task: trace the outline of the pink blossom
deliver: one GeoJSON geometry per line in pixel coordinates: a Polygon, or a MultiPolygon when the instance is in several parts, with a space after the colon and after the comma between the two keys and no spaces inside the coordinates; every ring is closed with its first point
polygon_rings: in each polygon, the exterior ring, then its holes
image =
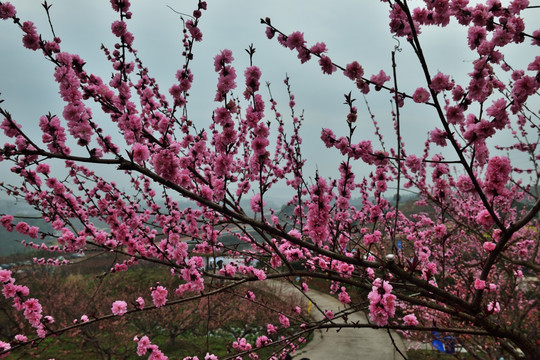
{"type": "Polygon", "coordinates": [[[254,275],[258,278],[259,281],[262,281],[266,279],[266,274],[264,270],[260,269],[253,269],[252,271],[254,275]]]}
{"type": "Polygon", "coordinates": [[[484,27],[480,26],[473,26],[468,29],[468,41],[469,47],[472,51],[473,50],[478,47],[481,43],[485,41],[487,33],[484,27]]]}
{"type": "Polygon", "coordinates": [[[289,318],[283,314],[280,313],[279,316],[279,320],[283,327],[288,328],[290,325],[289,318]]]}
{"type": "Polygon", "coordinates": [[[126,302],[121,300],[116,300],[118,301],[113,302],[111,309],[112,313],[117,316],[119,316],[124,315],[127,311],[127,304],[126,302]]]}
{"type": "Polygon", "coordinates": [[[0,126],[0,129],[3,129],[6,136],[11,137],[15,137],[17,136],[22,132],[18,129],[21,129],[21,125],[14,122],[12,119],[4,118],[4,120],[0,126]]]}
{"type": "Polygon", "coordinates": [[[256,340],[256,347],[260,348],[268,344],[269,343],[271,343],[271,339],[264,335],[260,335],[256,340]]]}
{"type": "Polygon", "coordinates": [[[144,163],[144,161],[148,160],[150,156],[150,152],[147,146],[143,144],[139,143],[135,143],[132,147],[133,156],[133,160],[138,163],[140,164],[144,163]]]}
{"type": "Polygon", "coordinates": [[[448,121],[448,123],[453,124],[461,124],[465,119],[463,112],[463,109],[459,106],[449,106],[445,108],[446,113],[446,117],[448,121]]]}
{"type": "Polygon", "coordinates": [[[113,10],[117,11],[118,12],[128,12],[131,4],[129,0],[110,0],[113,10]]]}
{"type": "Polygon", "coordinates": [[[40,163],[36,168],[36,172],[39,173],[41,173],[47,175],[50,173],[50,168],[48,164],[44,163],[40,163]]]}
{"type": "Polygon", "coordinates": [[[223,269],[220,270],[219,273],[222,274],[232,277],[234,276],[237,270],[236,266],[233,264],[226,264],[223,269]]]}
{"type": "Polygon", "coordinates": [[[529,5],[529,0],[513,0],[508,8],[511,14],[516,15],[520,13],[522,9],[523,10],[526,9],[529,5]]]}
{"type": "Polygon", "coordinates": [[[379,326],[384,326],[388,324],[389,318],[393,317],[395,312],[395,305],[396,295],[391,294],[392,286],[386,281],[378,278],[373,281],[372,291],[367,295],[370,302],[369,308],[370,312],[369,316],[370,320],[375,322],[379,326]]]}
{"type": "Polygon", "coordinates": [[[307,224],[307,228],[310,236],[315,243],[321,245],[323,241],[327,240],[329,234],[330,208],[330,199],[331,201],[330,188],[325,179],[319,178],[316,183],[311,188],[311,201],[308,205],[307,224]]]}
{"type": "Polygon", "coordinates": [[[270,335],[276,333],[277,329],[277,327],[272,324],[267,324],[267,333],[270,335]]]}
{"type": "Polygon", "coordinates": [[[60,120],[55,116],[42,116],[40,119],[39,125],[43,133],[42,137],[42,141],[47,144],[47,148],[54,153],[58,153],[69,154],[70,152],[69,148],[65,145],[66,137],[65,130],[60,124],[60,120]]]}
{"type": "Polygon", "coordinates": [[[144,308],[145,304],[145,302],[143,298],[142,297],[138,297],[136,300],[136,301],[138,308],[142,310],[144,308]]]}
{"type": "Polygon", "coordinates": [[[261,70],[256,66],[247,67],[244,73],[245,77],[246,89],[246,97],[248,100],[249,96],[249,95],[253,94],[259,90],[260,84],[261,70]]]}
{"type": "Polygon", "coordinates": [[[127,30],[127,26],[125,22],[123,21],[114,21],[111,26],[111,29],[114,35],[118,37],[124,36],[127,30]]]}
{"type": "Polygon", "coordinates": [[[525,102],[529,96],[533,95],[538,89],[540,85],[540,83],[536,81],[536,79],[530,76],[522,76],[520,79],[516,80],[512,89],[512,96],[514,103],[511,108],[513,113],[517,113],[525,102]]]}
{"type": "Polygon", "coordinates": [[[307,49],[303,47],[298,49],[298,54],[297,56],[300,60],[302,64],[303,64],[310,60],[311,58],[311,54],[308,49],[307,49]]]}
{"type": "Polygon", "coordinates": [[[344,75],[346,76],[350,79],[354,81],[358,80],[356,79],[361,79],[364,74],[364,71],[362,67],[357,61],[353,61],[352,63],[346,65],[346,70],[345,68],[344,75]]]}
{"type": "MultiPolygon", "coordinates": [[[[492,43],[497,46],[502,47],[506,45],[512,41],[512,34],[506,29],[501,28],[497,28],[493,34],[492,39],[492,43]]],[[[481,53],[483,49],[479,47],[479,53],[481,53]]],[[[494,50],[493,54],[498,54],[494,50]]],[[[488,46],[491,47],[491,45],[488,46]]]]}
{"type": "Polygon", "coordinates": [[[506,183],[510,180],[510,175],[512,168],[510,161],[507,157],[502,157],[496,156],[491,158],[488,162],[484,184],[484,186],[487,192],[494,195],[504,195],[508,192],[505,188],[506,183]]]}
{"type": "Polygon", "coordinates": [[[357,118],[357,107],[353,106],[350,108],[350,112],[347,116],[347,121],[351,123],[352,123],[356,122],[357,118]]]}
{"type": "Polygon", "coordinates": [[[20,342],[26,342],[28,340],[27,336],[21,334],[17,334],[16,336],[15,334],[15,340],[16,340],[20,342]]]}
{"type": "Polygon", "coordinates": [[[334,313],[330,310],[326,310],[325,313],[326,318],[330,320],[332,320],[334,317],[334,313]]]}
{"type": "Polygon", "coordinates": [[[379,70],[381,71],[377,74],[371,76],[370,81],[375,84],[375,90],[378,91],[381,89],[385,82],[390,80],[391,79],[389,75],[388,77],[383,70],[379,70]]]}
{"type": "Polygon", "coordinates": [[[439,238],[443,238],[446,235],[447,231],[446,226],[443,224],[439,224],[435,226],[434,231],[435,235],[439,238]]]}
{"type": "Polygon", "coordinates": [[[24,222],[20,222],[15,226],[15,230],[21,234],[24,235],[28,234],[28,232],[29,228],[30,228],[28,224],[24,222]]]}
{"type": "Polygon", "coordinates": [[[27,48],[35,51],[36,50],[40,48],[40,41],[38,33],[37,33],[35,25],[31,21],[27,21],[23,23],[22,30],[26,33],[23,37],[23,45],[27,48]]]}
{"type": "Polygon", "coordinates": [[[535,59],[535,60],[528,64],[527,70],[533,71],[540,72],[540,56],[536,56],[535,59]]]}
{"type": "Polygon", "coordinates": [[[32,298],[27,300],[23,303],[25,311],[26,312],[30,313],[31,312],[41,313],[42,309],[41,305],[36,298],[32,298]]]}
{"type": "Polygon", "coordinates": [[[181,107],[185,106],[186,100],[182,95],[182,91],[183,91],[181,86],[177,84],[173,84],[169,90],[169,92],[173,98],[175,107],[176,106],[181,107]]]}
{"type": "Polygon", "coordinates": [[[12,222],[14,218],[12,215],[2,215],[0,218],[0,223],[7,231],[12,232],[14,228],[12,222]]]}
{"type": "Polygon", "coordinates": [[[246,299],[251,301],[255,300],[255,294],[251,291],[247,291],[245,296],[243,297],[246,299]]]}
{"type": "Polygon", "coordinates": [[[180,161],[177,156],[172,147],[161,149],[153,154],[151,160],[154,167],[154,171],[165,179],[171,181],[175,181],[178,175],[178,171],[180,166],[180,161]]]}
{"type": "Polygon", "coordinates": [[[148,337],[147,336],[143,336],[140,340],[134,340],[138,342],[137,347],[137,355],[141,356],[145,355],[148,350],[151,346],[152,345],[148,337]]]}
{"type": "MultiPolygon", "coordinates": [[[[0,341],[0,351],[5,351],[11,349],[11,345],[10,344],[6,342],[0,341]]],[[[9,352],[7,352],[1,355],[0,354],[0,358],[4,358],[8,356],[9,354],[9,352]]]]}
{"type": "Polygon", "coordinates": [[[297,50],[303,47],[306,42],[305,41],[302,33],[298,31],[291,33],[287,38],[286,43],[286,44],[289,49],[294,50],[292,49],[297,49],[297,50]]]}
{"type": "Polygon", "coordinates": [[[238,341],[234,341],[232,345],[232,347],[241,351],[247,351],[251,350],[252,347],[250,343],[244,338],[240,338],[236,340],[238,341]]]}
{"type": "Polygon", "coordinates": [[[327,148],[330,148],[335,145],[334,144],[336,141],[336,137],[332,131],[332,130],[327,128],[323,128],[321,131],[321,135],[320,137],[323,142],[327,148]]]}
{"type": "Polygon", "coordinates": [[[7,283],[5,283],[2,290],[2,293],[6,299],[12,298],[16,296],[17,292],[17,288],[13,283],[9,282],[7,283]]]}
{"type": "Polygon", "coordinates": [[[227,64],[231,63],[234,59],[233,55],[231,50],[227,49],[223,49],[219,54],[214,57],[214,63],[215,71],[218,72],[227,64]]]}
{"type": "Polygon", "coordinates": [[[482,4],[477,4],[472,10],[472,15],[471,13],[473,24],[483,26],[487,23],[489,16],[490,18],[490,14],[486,5],[482,4]]]}
{"type": "Polygon", "coordinates": [[[428,91],[424,88],[422,87],[420,87],[416,89],[413,95],[413,101],[417,103],[427,103],[429,100],[430,99],[430,95],[428,91]]]}
{"type": "Polygon", "coordinates": [[[153,289],[151,294],[153,301],[153,302],[156,307],[160,307],[166,304],[167,300],[167,296],[168,292],[166,288],[160,285],[153,289]]]}
{"type": "Polygon", "coordinates": [[[325,43],[321,42],[317,42],[316,44],[310,47],[309,51],[314,54],[319,55],[327,51],[327,49],[325,43]]]}
{"type": "Polygon", "coordinates": [[[279,34],[277,39],[280,44],[285,47],[287,47],[287,45],[286,40],[287,40],[285,35],[281,34],[279,34]]]}
{"type": "MultiPolygon", "coordinates": [[[[398,4],[393,4],[391,8],[390,15],[390,22],[389,24],[391,32],[401,37],[406,37],[409,41],[412,37],[412,30],[410,26],[409,22],[405,13],[398,4]]],[[[419,34],[420,32],[419,23],[413,19],[416,33],[419,34]]]]}
{"type": "Polygon", "coordinates": [[[203,35],[200,29],[192,19],[186,21],[185,25],[190,34],[193,39],[194,40],[198,42],[202,41],[203,37],[203,35]]]}
{"type": "Polygon", "coordinates": [[[487,310],[492,313],[495,314],[499,313],[500,311],[500,306],[499,302],[493,301],[492,301],[488,303],[487,310]]]}
{"type": "Polygon", "coordinates": [[[29,298],[21,305],[24,310],[24,316],[34,328],[38,329],[41,325],[42,313],[42,307],[38,300],[34,298],[29,298]]]}
{"type": "Polygon", "coordinates": [[[522,32],[525,31],[525,24],[523,19],[519,16],[511,16],[513,17],[509,17],[505,25],[505,30],[507,30],[512,36],[512,41],[516,43],[524,42],[523,41],[523,37],[522,32]]]}
{"type": "Polygon", "coordinates": [[[490,252],[494,250],[496,246],[497,245],[493,242],[484,242],[483,244],[483,248],[486,252],[490,252]]]}
{"type": "Polygon", "coordinates": [[[436,128],[430,132],[430,141],[444,148],[447,144],[446,140],[448,136],[447,132],[436,128]]]}
{"type": "Polygon", "coordinates": [[[348,293],[347,292],[345,287],[341,287],[341,291],[338,295],[338,297],[339,301],[343,304],[349,304],[351,301],[351,299],[348,293]]]}
{"type": "Polygon", "coordinates": [[[488,211],[489,210],[481,210],[476,217],[476,222],[480,225],[487,229],[488,228],[494,225],[495,222],[488,211]]]}
{"type": "Polygon", "coordinates": [[[10,274],[12,274],[10,270],[4,269],[0,269],[0,282],[3,283],[8,283],[14,281],[10,274]]]}
{"type": "Polygon", "coordinates": [[[456,85],[452,90],[452,99],[457,102],[458,101],[460,101],[465,94],[465,92],[463,88],[460,85],[456,85]]]}
{"type": "MultiPolygon", "coordinates": [[[[224,66],[219,73],[217,88],[217,92],[214,101],[223,101],[227,93],[235,88],[236,88],[236,73],[235,69],[231,66],[224,66]]],[[[223,61],[227,60],[226,59],[222,60],[223,61]]]]}
{"type": "Polygon", "coordinates": [[[484,280],[476,279],[474,282],[474,288],[477,290],[481,290],[485,289],[486,285],[486,284],[484,280]]]}
{"type": "Polygon", "coordinates": [[[540,46],[540,29],[533,31],[532,36],[535,37],[531,40],[531,44],[535,45],[540,46]]]}
{"type": "Polygon", "coordinates": [[[378,243],[381,239],[382,234],[381,233],[379,230],[375,230],[372,234],[366,234],[363,239],[366,246],[368,246],[375,243],[378,243]]]}
{"type": "Polygon", "coordinates": [[[265,33],[268,39],[272,39],[273,38],[275,34],[275,30],[272,28],[268,26],[269,27],[266,27],[265,33]]]}
{"type": "Polygon", "coordinates": [[[444,74],[440,72],[438,72],[432,79],[431,81],[430,88],[436,92],[440,92],[446,90],[451,90],[453,86],[453,83],[449,81],[449,76],[444,74]]]}
{"type": "Polygon", "coordinates": [[[7,19],[15,16],[16,15],[16,11],[14,6],[9,2],[4,2],[4,3],[0,5],[0,19],[6,20],[7,19]]]}
{"type": "Polygon", "coordinates": [[[418,321],[415,315],[413,314],[409,314],[405,316],[404,316],[403,320],[405,325],[408,326],[416,326],[418,325],[418,321]]]}
{"type": "Polygon", "coordinates": [[[260,157],[265,155],[267,146],[271,143],[269,141],[266,137],[258,136],[253,139],[253,140],[251,144],[252,149],[254,150],[254,154],[256,157],[260,157]]]}
{"type": "Polygon", "coordinates": [[[405,161],[405,165],[410,168],[412,172],[416,173],[420,171],[422,168],[422,159],[419,158],[414,155],[408,155],[405,161]]]}
{"type": "Polygon", "coordinates": [[[456,186],[457,184],[458,189],[464,193],[468,193],[476,191],[473,183],[471,179],[468,175],[463,174],[459,176],[458,180],[456,186]]]}
{"type": "Polygon", "coordinates": [[[337,70],[337,68],[332,62],[330,58],[324,55],[320,55],[319,63],[324,74],[331,74],[337,70]]]}

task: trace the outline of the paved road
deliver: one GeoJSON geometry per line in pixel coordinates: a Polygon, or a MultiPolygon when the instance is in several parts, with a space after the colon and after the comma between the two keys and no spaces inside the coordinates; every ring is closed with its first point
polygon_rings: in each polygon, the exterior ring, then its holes
{"type": "MultiPolygon", "coordinates": [[[[327,360],[331,359],[342,360],[357,360],[361,359],[372,360],[396,360],[404,358],[396,351],[386,330],[382,329],[361,328],[359,329],[342,329],[338,332],[332,329],[327,331],[316,331],[313,339],[306,347],[294,354],[293,359],[298,360],[303,358],[307,358],[311,360],[327,360]]],[[[310,289],[308,294],[318,305],[323,311],[327,310],[331,310],[335,313],[339,310],[343,310],[343,305],[336,299],[329,295],[310,289]]],[[[367,323],[367,319],[363,313],[358,312],[353,314],[349,315],[349,322],[354,322],[367,323]]],[[[404,345],[400,336],[392,331],[392,336],[396,344],[402,353],[406,354],[404,345]]],[[[323,316],[314,306],[312,309],[312,315],[315,320],[323,320],[323,316]]]]}

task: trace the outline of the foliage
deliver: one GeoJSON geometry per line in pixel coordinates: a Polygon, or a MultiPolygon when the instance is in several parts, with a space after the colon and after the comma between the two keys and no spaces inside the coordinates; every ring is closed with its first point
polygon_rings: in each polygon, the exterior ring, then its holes
{"type": "MultiPolygon", "coordinates": [[[[95,258],[85,259],[69,266],[69,271],[64,267],[51,269],[40,267],[28,268],[18,277],[31,288],[34,296],[40,299],[43,307],[54,313],[56,326],[67,328],[75,326],[73,330],[60,333],[55,338],[36,342],[33,347],[20,349],[13,353],[19,357],[48,358],[67,351],[71,359],[90,355],[94,358],[136,358],[132,339],[134,334],[146,334],[171,355],[185,357],[194,351],[203,352],[210,350],[216,354],[225,355],[232,350],[231,344],[238,336],[254,340],[259,336],[266,333],[266,325],[281,311],[291,317],[296,315],[290,305],[300,300],[291,295],[281,293],[272,288],[260,287],[254,290],[254,296],[261,304],[249,301],[245,297],[248,290],[242,285],[233,291],[219,292],[212,296],[172,307],[165,307],[125,317],[117,317],[111,320],[82,327],[76,326],[84,321],[84,315],[90,319],[110,314],[110,304],[121,297],[136,305],[134,294],[141,294],[161,280],[161,285],[171,288],[178,286],[179,280],[164,275],[162,270],[151,264],[136,266],[124,276],[107,273],[108,265],[116,261],[113,256],[105,254],[95,258]],[[54,297],[46,296],[52,292],[59,295],[54,297]],[[208,337],[212,341],[208,350],[208,337]]],[[[6,311],[0,317],[2,331],[1,337],[12,338],[17,334],[31,332],[23,317],[15,313],[15,319],[10,318],[11,313],[6,311]]],[[[4,310],[9,309],[8,299],[1,299],[0,308],[4,310]]],[[[281,331],[273,335],[274,340],[285,333],[281,331]]],[[[145,301],[151,302],[150,296],[145,301]]]]}

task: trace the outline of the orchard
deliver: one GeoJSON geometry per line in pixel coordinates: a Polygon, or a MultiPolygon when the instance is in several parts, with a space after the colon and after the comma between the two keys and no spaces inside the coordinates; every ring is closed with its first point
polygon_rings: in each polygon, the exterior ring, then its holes
{"type": "MultiPolygon", "coordinates": [[[[246,46],[245,52],[233,53],[225,42],[212,57],[212,66],[197,73],[198,51],[205,47],[205,14],[212,12],[212,2],[193,1],[193,9],[171,9],[180,15],[176,46],[183,59],[167,88],[161,88],[137,46],[138,35],[129,26],[138,15],[128,0],[111,0],[107,10],[117,17],[108,26],[109,36],[97,50],[109,67],[101,74],[91,72],[92,64],[65,46],[60,33],[55,32],[55,2],[40,6],[49,26],[41,28],[18,12],[18,1],[0,2],[1,31],[14,28],[27,57],[40,58],[48,64],[62,110],[57,114],[46,110],[36,118],[17,118],[18,109],[3,97],[20,90],[12,82],[0,82],[1,194],[28,204],[48,226],[40,228],[3,208],[0,223],[5,230],[19,234],[27,247],[47,251],[49,257],[33,259],[36,266],[72,269],[70,254],[113,254],[115,261],[104,273],[120,282],[145,269],[161,269],[162,281],[136,286],[123,298],[92,295],[98,310],[82,309],[71,322],[54,302],[67,296],[63,286],[38,298],[16,271],[0,269],[2,295],[10,306],[3,309],[23,332],[0,340],[0,358],[26,347],[38,348],[49,339],[102,324],[121,324],[124,317],[142,317],[156,326],[165,309],[181,319],[182,311],[196,311],[205,300],[220,299],[237,290],[254,306],[268,307],[257,288],[266,282],[285,282],[305,293],[313,280],[328,284],[325,290],[340,300],[343,310],[317,322],[303,315],[306,299],[290,305],[299,311],[276,312],[253,342],[239,334],[224,359],[259,358],[258,350],[277,345],[271,359],[282,359],[296,351],[314,331],[365,327],[395,330],[411,340],[429,342],[440,336],[449,337],[475,358],[540,359],[540,185],[540,155],[536,148],[540,140],[540,72],[538,7],[526,0],[471,2],[467,0],[376,1],[388,14],[373,31],[386,34],[393,42],[384,59],[370,60],[370,48],[363,49],[359,58],[337,62],[330,43],[307,41],[303,29],[281,24],[279,17],[261,17],[259,28],[269,41],[246,46]],[[302,135],[314,129],[295,84],[320,88],[339,79],[349,86],[340,92],[341,112],[317,130],[318,139],[302,135]],[[459,73],[446,73],[444,64],[429,61],[437,57],[425,48],[424,37],[458,28],[469,54],[459,73]],[[259,47],[270,48],[276,58],[297,57],[302,66],[319,69],[323,78],[295,78],[293,72],[281,83],[265,81],[265,68],[258,66],[259,47]],[[212,72],[213,86],[205,92],[214,109],[196,109],[195,83],[212,72]],[[368,325],[346,321],[352,312],[367,312],[368,325]],[[387,100],[386,114],[373,104],[382,96],[387,100]],[[415,60],[404,67],[400,61],[407,56],[415,60]],[[287,199],[276,206],[275,193],[287,199]],[[306,149],[314,143],[320,154],[306,149]],[[235,66],[241,57],[247,66],[235,66]]],[[[146,326],[124,335],[133,340],[133,354],[152,359],[168,359],[146,326]]],[[[370,38],[369,32],[343,33],[343,38],[370,38]]],[[[184,359],[218,359],[211,351],[184,359]]],[[[235,317],[223,308],[216,317],[235,317]]]]}

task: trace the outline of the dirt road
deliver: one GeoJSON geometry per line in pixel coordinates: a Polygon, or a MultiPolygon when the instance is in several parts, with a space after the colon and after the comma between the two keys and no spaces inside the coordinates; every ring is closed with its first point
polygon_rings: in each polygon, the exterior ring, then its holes
{"type": "MultiPolygon", "coordinates": [[[[327,360],[331,359],[340,360],[357,360],[361,359],[372,360],[397,360],[403,358],[396,350],[386,330],[365,328],[355,329],[341,329],[338,333],[336,330],[320,331],[316,331],[313,339],[306,347],[294,354],[293,359],[298,360],[304,358],[311,360],[327,360]]],[[[308,294],[318,305],[323,311],[331,310],[335,313],[345,307],[336,299],[329,295],[310,289],[308,294]]],[[[367,319],[363,313],[357,312],[348,316],[348,323],[352,322],[367,323],[367,319]]],[[[402,339],[397,333],[391,332],[395,343],[403,354],[406,354],[402,339]]],[[[312,309],[312,317],[316,320],[323,320],[323,316],[314,306],[312,309]]],[[[282,286],[291,286],[285,284],[282,286]]]]}

